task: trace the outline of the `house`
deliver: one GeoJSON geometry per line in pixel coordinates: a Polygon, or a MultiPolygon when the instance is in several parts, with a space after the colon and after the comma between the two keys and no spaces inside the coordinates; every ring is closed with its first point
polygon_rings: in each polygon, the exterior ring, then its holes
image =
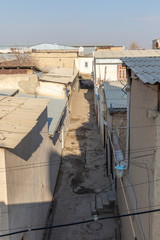
{"type": "Polygon", "coordinates": [[[94,53],[95,51],[99,51],[103,50],[104,51],[119,50],[123,50],[124,48],[125,47],[121,47],[109,45],[104,45],[100,44],[102,45],[91,45],[77,46],[77,49],[79,46],[79,51],[78,58],[76,62],[76,66],[79,71],[80,76],[83,78],[91,79],[92,78],[93,70],[93,59],[94,53]]]}
{"type": "Polygon", "coordinates": [[[104,84],[102,83],[105,81],[111,82],[109,81],[127,81],[126,67],[123,65],[122,58],[125,57],[153,57],[160,56],[160,51],[156,50],[125,50],[121,51],[95,51],[94,54],[94,98],[95,110],[98,124],[100,127],[100,120],[102,117],[100,114],[101,110],[100,109],[104,108],[101,106],[103,101],[100,100],[101,96],[100,95],[100,86],[104,84]]]}
{"type": "MultiPolygon", "coordinates": [[[[48,99],[49,101],[48,105],[47,106],[48,129],[48,134],[58,154],[59,158],[59,163],[61,162],[61,158],[64,145],[65,142],[68,129],[69,121],[69,116],[68,103],[67,99],[62,99],[44,96],[37,95],[33,95],[18,93],[20,94],[16,95],[17,97],[39,99],[48,99]]],[[[57,178],[59,170],[60,165],[57,164],[58,168],[57,172],[55,174],[56,178],[57,178]]],[[[0,93],[1,95],[1,90],[0,93]]]]}
{"type": "MultiPolygon", "coordinates": [[[[124,156],[124,161],[127,165],[123,172],[123,177],[117,180],[117,193],[119,212],[121,214],[145,211],[150,211],[159,207],[160,203],[160,183],[159,179],[160,173],[160,152],[159,148],[160,142],[160,68],[160,57],[144,57],[138,58],[134,58],[126,58],[122,59],[127,69],[127,76],[128,76],[126,89],[128,97],[127,126],[126,151],[126,156],[124,156]]],[[[137,239],[141,240],[147,239],[158,240],[160,235],[160,230],[159,226],[160,222],[160,216],[158,212],[139,215],[132,216],[121,219],[122,231],[124,239],[137,239]]]]}
{"type": "Polygon", "coordinates": [[[71,47],[67,46],[63,46],[55,44],[41,44],[39,45],[33,46],[30,48],[32,52],[30,54],[32,60],[35,64],[38,67],[42,69],[42,71],[44,71],[43,68],[44,66],[53,67],[72,68],[71,69],[75,68],[75,62],[78,56],[78,49],[76,48],[71,47]]]}
{"type": "Polygon", "coordinates": [[[17,46],[14,44],[15,45],[9,44],[2,44],[4,45],[0,45],[0,53],[6,54],[10,53],[8,54],[21,53],[26,53],[32,51],[28,48],[29,47],[25,45],[17,46]]]}
{"type": "MultiPolygon", "coordinates": [[[[0,163],[1,167],[0,174],[0,226],[0,234],[3,234],[17,230],[28,230],[34,226],[45,226],[51,202],[53,200],[54,172],[57,165],[59,157],[57,152],[53,145],[51,140],[48,136],[47,105],[49,101],[48,99],[37,99],[1,96],[0,97],[0,163]]],[[[6,238],[7,239],[20,239],[41,239],[44,231],[39,231],[37,232],[22,233],[6,238]]]]}
{"type": "MultiPolygon", "coordinates": [[[[113,135],[116,135],[119,141],[119,144],[123,153],[125,153],[126,145],[126,138],[127,120],[126,122],[127,116],[127,96],[125,90],[124,92],[124,87],[126,84],[126,82],[112,81],[114,82],[104,82],[104,91],[105,105],[104,109],[105,113],[104,121],[108,124],[103,124],[104,128],[104,144],[105,148],[109,147],[106,150],[110,156],[109,152],[110,150],[109,146],[110,136],[113,138],[113,135]]],[[[109,160],[110,162],[109,157],[108,155],[108,162],[109,160]]]]}
{"type": "Polygon", "coordinates": [[[78,56],[78,58],[76,62],[76,67],[79,71],[79,74],[81,78],[86,79],[90,79],[92,78],[93,70],[93,53],[85,54],[87,53],[79,53],[78,56]]]}
{"type": "Polygon", "coordinates": [[[72,47],[79,48],[79,52],[86,54],[93,54],[94,51],[97,51],[108,50],[106,51],[110,50],[108,51],[113,50],[124,50],[124,46],[115,46],[111,44],[83,44],[79,45],[75,45],[72,47]]]}
{"type": "Polygon", "coordinates": [[[118,143],[122,153],[123,154],[125,153],[126,145],[126,138],[127,120],[126,122],[127,114],[127,96],[125,90],[124,92],[124,87],[126,84],[126,82],[114,81],[110,81],[112,82],[104,82],[99,89],[100,93],[99,95],[100,97],[99,103],[100,101],[101,103],[98,109],[100,111],[98,115],[100,116],[99,121],[101,141],[105,149],[106,157],[106,162],[107,174],[109,178],[110,176],[110,180],[115,179],[114,170],[115,163],[114,162],[114,154],[112,150],[112,145],[113,139],[117,138],[118,143]]]}
{"type": "Polygon", "coordinates": [[[72,68],[61,68],[45,65],[47,66],[43,66],[43,70],[34,65],[29,56],[24,54],[16,56],[16,60],[4,61],[0,62],[0,90],[6,89],[10,90],[17,89],[20,93],[34,95],[39,95],[57,98],[64,99],[68,99],[70,108],[71,109],[74,104],[74,94],[78,92],[79,88],[78,70],[76,68],[70,69],[72,68]]]}
{"type": "Polygon", "coordinates": [[[63,99],[67,99],[68,101],[69,106],[69,110],[74,109],[75,105],[76,95],[78,94],[79,88],[78,70],[77,69],[63,68],[52,68],[52,70],[47,73],[45,73],[41,76],[39,78],[39,86],[36,90],[37,95],[53,97],[63,99]]]}
{"type": "MultiPolygon", "coordinates": [[[[4,62],[0,63],[0,68],[3,64],[3,69],[2,80],[0,83],[0,95],[13,96],[19,93],[18,97],[19,96],[38,98],[45,98],[50,99],[48,106],[49,131],[49,135],[53,138],[58,138],[58,135],[62,135],[62,144],[56,148],[62,150],[65,141],[65,137],[67,133],[68,127],[69,112],[72,108],[76,107],[76,97],[78,93],[79,89],[78,72],[76,69],[58,68],[52,68],[48,73],[44,73],[40,71],[37,67],[32,65],[29,61],[20,61],[16,60],[14,61],[4,62]],[[56,130],[62,133],[55,133],[55,129],[56,130]],[[62,126],[59,126],[60,121],[62,126]],[[61,128],[58,130],[56,129],[61,128]]],[[[59,154],[61,157],[61,150],[59,154]]]]}
{"type": "Polygon", "coordinates": [[[0,63],[7,61],[12,61],[17,59],[16,55],[15,54],[11,54],[10,52],[10,54],[6,53],[0,53],[0,63]]]}
{"type": "Polygon", "coordinates": [[[124,66],[122,66],[122,61],[121,59],[125,57],[156,57],[160,56],[160,52],[157,50],[123,50],[121,51],[95,51],[94,54],[94,81],[95,85],[97,85],[99,81],[107,81],[126,80],[126,71],[124,66]]]}
{"type": "Polygon", "coordinates": [[[121,51],[125,50],[125,47],[123,46],[115,46],[111,45],[107,46],[103,45],[98,46],[96,47],[96,51],[121,51]]]}
{"type": "Polygon", "coordinates": [[[68,46],[64,46],[56,44],[52,44],[44,43],[45,44],[41,44],[30,47],[30,49],[34,51],[35,50],[41,51],[45,51],[48,50],[46,51],[55,50],[76,50],[76,48],[74,47],[68,46]]]}
{"type": "Polygon", "coordinates": [[[40,71],[37,67],[30,62],[30,60],[29,56],[24,54],[17,55],[11,56],[17,58],[13,60],[9,59],[11,58],[10,54],[6,54],[6,59],[1,61],[0,64],[0,89],[6,89],[10,90],[17,89],[21,92],[23,92],[29,94],[35,94],[37,86],[38,86],[38,78],[36,74],[35,73],[36,71],[40,71]]]}

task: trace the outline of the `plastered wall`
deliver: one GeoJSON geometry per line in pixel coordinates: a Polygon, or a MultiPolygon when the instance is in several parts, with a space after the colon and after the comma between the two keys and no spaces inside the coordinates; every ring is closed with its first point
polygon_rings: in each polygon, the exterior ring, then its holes
{"type": "MultiPolygon", "coordinates": [[[[6,216],[8,215],[8,223],[9,229],[25,229],[31,226],[37,225],[38,226],[45,225],[51,200],[52,200],[60,165],[62,147],[59,138],[54,145],[48,135],[47,110],[45,110],[38,119],[38,123],[26,137],[20,142],[14,150],[5,150],[5,160],[6,178],[5,182],[6,186],[3,190],[7,190],[6,202],[2,199],[3,202],[8,204],[9,211],[6,216]]],[[[33,239],[38,240],[42,238],[43,231],[21,234],[10,237],[10,239],[21,240],[22,236],[27,240],[33,239]]]]}
{"type": "Polygon", "coordinates": [[[0,88],[3,89],[5,88],[10,89],[19,89],[19,91],[27,94],[34,94],[36,91],[37,86],[39,85],[38,83],[38,79],[36,75],[34,74],[15,74],[7,75],[3,74],[1,75],[0,76],[0,88]]]}
{"type": "MultiPolygon", "coordinates": [[[[142,80],[136,79],[138,80],[132,80],[131,87],[130,114],[130,152],[129,169],[123,178],[124,194],[121,187],[118,191],[118,195],[119,209],[121,214],[128,210],[125,201],[122,199],[125,199],[125,194],[128,203],[128,207],[131,212],[137,211],[150,210],[155,204],[155,200],[156,200],[154,191],[155,187],[154,179],[155,171],[155,163],[159,170],[159,166],[155,162],[156,151],[155,150],[157,144],[156,142],[157,128],[156,119],[148,115],[148,111],[153,110],[153,111],[157,110],[158,99],[157,90],[157,85],[143,84],[142,80]]],[[[130,232],[134,233],[137,239],[158,240],[158,238],[153,236],[153,232],[159,230],[158,223],[155,223],[153,214],[145,214],[138,216],[132,217],[130,222],[128,217],[128,223],[126,219],[121,219],[125,239],[135,239],[131,236],[130,232]]]]}
{"type": "Polygon", "coordinates": [[[30,54],[32,62],[33,62],[37,65],[36,66],[41,68],[42,67],[46,65],[47,66],[56,67],[71,68],[75,68],[75,59],[77,59],[77,52],[38,52],[40,53],[36,52],[38,53],[32,53],[30,54]]]}

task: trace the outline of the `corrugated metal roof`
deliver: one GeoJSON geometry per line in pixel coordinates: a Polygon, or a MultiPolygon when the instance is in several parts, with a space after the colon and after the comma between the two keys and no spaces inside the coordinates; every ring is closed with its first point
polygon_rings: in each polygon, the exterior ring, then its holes
{"type": "Polygon", "coordinates": [[[89,58],[93,58],[93,53],[87,53],[81,52],[83,53],[79,53],[78,56],[79,57],[89,58]]]}
{"type": "Polygon", "coordinates": [[[44,44],[37,45],[30,47],[30,49],[41,50],[65,50],[74,49],[78,49],[73,47],[68,46],[64,46],[55,44],[48,44],[46,43],[44,44]]]}
{"type": "Polygon", "coordinates": [[[3,53],[1,54],[0,55],[0,63],[4,62],[5,61],[10,61],[17,60],[17,56],[14,54],[3,53]]]}
{"type": "Polygon", "coordinates": [[[18,94],[19,89],[0,89],[0,95],[5,96],[12,96],[16,94],[17,92],[18,94]]]}
{"type": "Polygon", "coordinates": [[[44,99],[48,99],[50,100],[47,107],[48,119],[48,123],[49,133],[50,135],[54,135],[57,128],[63,115],[67,102],[67,100],[65,99],[60,99],[48,97],[42,96],[37,96],[25,94],[18,94],[18,97],[26,97],[33,98],[44,99]]]}
{"type": "Polygon", "coordinates": [[[123,84],[119,81],[111,81],[109,82],[104,82],[104,90],[106,102],[108,109],[126,109],[127,107],[127,96],[122,90],[126,82],[123,82],[123,84]]]}
{"type": "Polygon", "coordinates": [[[94,54],[95,58],[99,59],[110,58],[114,58],[116,59],[130,57],[160,57],[160,50],[156,50],[150,49],[152,50],[130,50],[114,51],[95,51],[94,54]]]}
{"type": "Polygon", "coordinates": [[[0,147],[7,148],[15,148],[21,141],[32,129],[36,124],[38,118],[42,112],[43,112],[47,105],[49,100],[45,99],[34,99],[25,98],[21,99],[16,97],[10,97],[0,96],[0,147]]]}
{"type": "Polygon", "coordinates": [[[92,54],[93,55],[94,50],[95,52],[95,47],[82,47],[84,48],[84,52],[82,53],[87,54],[92,54]]]}
{"type": "Polygon", "coordinates": [[[137,76],[145,83],[155,84],[156,82],[160,82],[160,57],[156,57],[150,58],[145,57],[143,58],[123,58],[122,60],[137,76]]]}
{"type": "Polygon", "coordinates": [[[40,80],[47,81],[51,82],[62,83],[66,84],[70,82],[74,82],[73,81],[78,74],[78,70],[76,69],[72,70],[74,69],[64,68],[52,68],[52,70],[46,74],[42,74],[44,75],[40,78],[40,80]]]}
{"type": "Polygon", "coordinates": [[[60,122],[64,112],[67,102],[67,100],[65,99],[58,99],[52,98],[49,103],[48,106],[48,121],[49,133],[50,135],[54,135],[60,122]]]}

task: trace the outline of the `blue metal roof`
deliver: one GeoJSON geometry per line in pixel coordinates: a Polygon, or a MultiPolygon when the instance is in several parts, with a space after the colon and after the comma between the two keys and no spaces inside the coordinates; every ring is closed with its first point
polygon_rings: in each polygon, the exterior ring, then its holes
{"type": "Polygon", "coordinates": [[[145,83],[156,84],[154,83],[160,82],[160,57],[143,57],[141,58],[122,58],[122,60],[137,76],[145,83]]]}
{"type": "Polygon", "coordinates": [[[44,43],[46,44],[42,44],[30,47],[30,49],[41,50],[67,50],[72,49],[70,50],[78,49],[73,47],[68,46],[64,46],[55,44],[50,44],[44,43]]]}
{"type": "Polygon", "coordinates": [[[54,135],[57,128],[63,115],[67,102],[67,100],[65,99],[60,99],[54,98],[43,96],[38,96],[26,94],[19,94],[16,96],[22,97],[37,98],[41,98],[50,99],[50,101],[47,107],[48,121],[49,134],[52,135],[54,135]]]}
{"type": "Polygon", "coordinates": [[[112,109],[116,110],[125,109],[126,111],[127,107],[127,97],[126,93],[122,90],[124,86],[124,82],[123,84],[119,81],[112,81],[110,82],[104,82],[104,90],[106,102],[108,109],[112,109]]]}

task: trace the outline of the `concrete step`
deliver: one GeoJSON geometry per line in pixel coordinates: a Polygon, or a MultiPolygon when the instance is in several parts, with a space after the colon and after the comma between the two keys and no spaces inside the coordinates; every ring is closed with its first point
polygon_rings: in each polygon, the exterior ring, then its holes
{"type": "Polygon", "coordinates": [[[109,191],[107,192],[108,196],[108,199],[111,204],[114,203],[115,203],[116,199],[116,192],[114,191],[109,191]]]}
{"type": "Polygon", "coordinates": [[[98,195],[96,199],[96,203],[95,205],[95,201],[91,201],[90,203],[91,207],[91,214],[94,215],[102,213],[113,212],[114,210],[116,198],[116,192],[114,191],[104,191],[106,192],[102,192],[99,196],[98,195]]]}
{"type": "Polygon", "coordinates": [[[101,195],[100,197],[99,195],[96,199],[96,208],[98,213],[103,213],[103,203],[101,195]]]}
{"type": "Polygon", "coordinates": [[[102,194],[103,208],[103,212],[106,213],[114,212],[112,211],[114,210],[113,206],[114,208],[113,203],[112,205],[109,201],[107,192],[103,193],[102,194]]]}
{"type": "Polygon", "coordinates": [[[97,210],[95,208],[95,201],[91,201],[90,203],[91,207],[91,213],[92,215],[96,215],[97,214],[97,210]]]}
{"type": "Polygon", "coordinates": [[[114,190],[115,192],[115,181],[112,180],[112,188],[111,186],[113,192],[114,190]]]}
{"type": "Polygon", "coordinates": [[[101,196],[102,196],[102,199],[103,207],[109,207],[109,201],[107,192],[103,192],[101,196]]]}

